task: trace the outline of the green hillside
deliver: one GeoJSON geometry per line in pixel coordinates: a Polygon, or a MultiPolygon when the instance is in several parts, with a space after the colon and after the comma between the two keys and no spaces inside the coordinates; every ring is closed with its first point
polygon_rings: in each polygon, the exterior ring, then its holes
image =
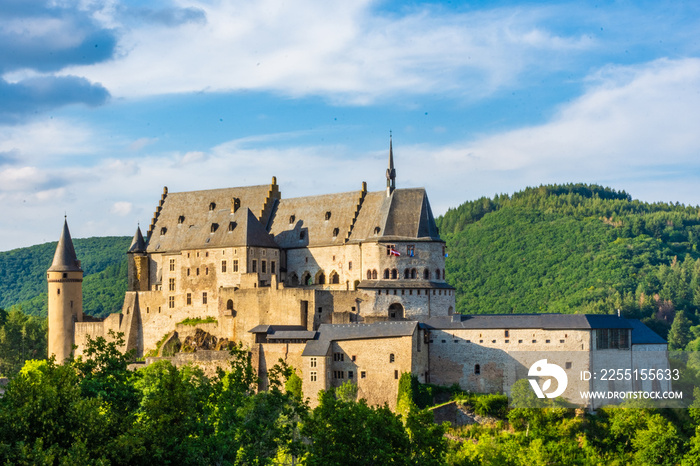
{"type": "Polygon", "coordinates": [[[520,313],[543,312],[582,313],[610,313],[620,308],[624,315],[643,319],[664,336],[677,311],[684,310],[693,323],[700,306],[700,208],[675,204],[657,203],[651,204],[632,200],[628,194],[593,185],[571,184],[526,189],[511,196],[503,195],[466,202],[436,220],[448,247],[447,279],[457,290],[457,310],[463,313],[520,313]]]}
{"type": "MultiPolygon", "coordinates": [[[[74,239],[74,246],[78,257],[81,261],[85,276],[83,285],[84,299],[84,311],[89,315],[103,316],[121,309],[126,288],[126,253],[131,237],[95,237],[84,239],[74,239]]],[[[27,315],[47,316],[46,281],[46,271],[51,264],[57,243],[51,242],[26,248],[22,248],[0,253],[0,308],[8,309],[13,306],[20,306],[27,315]]]]}

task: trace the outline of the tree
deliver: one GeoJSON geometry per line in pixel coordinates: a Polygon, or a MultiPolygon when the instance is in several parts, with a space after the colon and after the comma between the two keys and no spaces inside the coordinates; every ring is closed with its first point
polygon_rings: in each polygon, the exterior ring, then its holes
{"type": "Polygon", "coordinates": [[[691,332],[690,334],[691,323],[685,315],[684,311],[679,311],[676,315],[671,326],[668,336],[669,349],[674,350],[684,350],[686,346],[691,340],[691,332]]]}

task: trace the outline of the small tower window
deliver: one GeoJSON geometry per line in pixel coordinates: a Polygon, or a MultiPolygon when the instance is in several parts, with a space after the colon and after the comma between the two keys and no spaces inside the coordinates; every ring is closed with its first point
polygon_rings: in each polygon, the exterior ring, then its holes
{"type": "Polygon", "coordinates": [[[295,215],[291,215],[289,218],[289,223],[292,224],[294,223],[296,218],[295,219],[295,215]]]}
{"type": "Polygon", "coordinates": [[[216,207],[216,203],[212,202],[209,205],[209,211],[214,211],[216,207]]]}
{"type": "Polygon", "coordinates": [[[328,210],[325,214],[325,221],[330,220],[331,216],[331,212],[329,211],[328,210]]]}
{"type": "Polygon", "coordinates": [[[337,228],[334,228],[333,233],[333,237],[337,237],[339,233],[339,228],[335,227],[337,228]]]}

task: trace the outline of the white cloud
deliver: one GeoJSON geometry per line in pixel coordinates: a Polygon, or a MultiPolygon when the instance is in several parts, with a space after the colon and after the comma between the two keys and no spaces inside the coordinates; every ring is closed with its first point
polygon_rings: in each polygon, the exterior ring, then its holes
{"type": "Polygon", "coordinates": [[[587,36],[564,37],[543,29],[536,24],[552,12],[543,8],[524,11],[503,9],[483,12],[453,13],[426,6],[403,15],[379,13],[375,1],[330,1],[323,4],[308,0],[285,3],[272,0],[254,2],[182,2],[182,6],[191,6],[205,11],[207,21],[182,24],[178,27],[131,24],[120,25],[126,32],[121,40],[119,57],[109,62],[63,70],[103,84],[114,96],[138,96],[173,93],[254,89],[270,90],[292,95],[323,95],[339,101],[363,103],[400,92],[417,93],[458,91],[464,97],[475,98],[514,81],[521,73],[546,62],[549,70],[574,59],[574,52],[591,47],[595,42],[587,36]]]}
{"type": "Polygon", "coordinates": [[[121,216],[125,216],[131,213],[133,206],[131,202],[120,201],[118,202],[114,202],[110,211],[112,213],[121,216]]]}
{"type": "Polygon", "coordinates": [[[149,145],[153,144],[158,141],[158,138],[151,138],[143,137],[136,140],[129,144],[128,149],[131,151],[139,151],[149,145]]]}

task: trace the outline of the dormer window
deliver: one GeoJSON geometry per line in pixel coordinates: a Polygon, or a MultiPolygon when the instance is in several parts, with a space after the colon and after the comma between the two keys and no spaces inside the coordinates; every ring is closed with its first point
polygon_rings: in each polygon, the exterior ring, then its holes
{"type": "Polygon", "coordinates": [[[165,235],[167,231],[167,228],[166,227],[162,227],[160,231],[160,235],[165,235]]]}
{"type": "Polygon", "coordinates": [[[212,202],[209,205],[209,211],[214,211],[216,207],[216,203],[212,202]]]}
{"type": "Polygon", "coordinates": [[[219,225],[216,223],[212,223],[210,231],[213,233],[218,229],[219,225]]]}
{"type": "Polygon", "coordinates": [[[325,220],[328,221],[331,217],[331,212],[329,211],[328,210],[325,214],[325,220]]]}
{"type": "Polygon", "coordinates": [[[234,231],[234,230],[236,226],[236,222],[231,221],[230,223],[229,221],[228,231],[230,232],[234,231]]]}
{"type": "Polygon", "coordinates": [[[294,223],[296,219],[294,214],[289,217],[289,223],[292,224],[294,223]]]}
{"type": "Polygon", "coordinates": [[[333,236],[334,238],[338,236],[339,232],[339,228],[335,227],[337,228],[334,228],[333,232],[333,236]]]}
{"type": "Polygon", "coordinates": [[[185,217],[186,216],[182,215],[178,217],[178,224],[183,224],[185,219],[185,217]]]}
{"type": "Polygon", "coordinates": [[[379,226],[376,226],[374,230],[374,234],[377,235],[379,234],[381,230],[379,226]]]}

